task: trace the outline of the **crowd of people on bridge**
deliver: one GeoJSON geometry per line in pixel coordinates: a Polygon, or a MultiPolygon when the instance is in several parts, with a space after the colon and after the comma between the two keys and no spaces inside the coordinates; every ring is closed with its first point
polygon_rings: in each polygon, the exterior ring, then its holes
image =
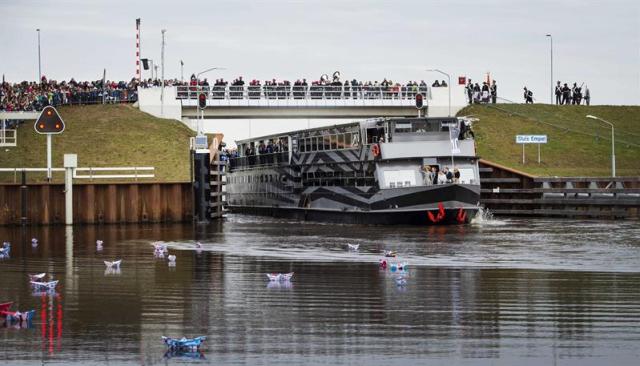
{"type": "MultiPolygon", "coordinates": [[[[169,85],[181,85],[186,87],[178,90],[178,98],[193,98],[197,97],[196,93],[202,92],[211,93],[212,99],[258,99],[262,98],[273,99],[384,99],[413,98],[418,93],[426,94],[428,90],[427,85],[423,79],[420,83],[412,81],[402,84],[385,78],[381,81],[362,81],[356,79],[341,81],[338,75],[334,75],[333,80],[329,80],[325,75],[318,80],[309,82],[306,78],[297,79],[294,83],[288,80],[267,80],[263,82],[257,79],[250,80],[247,84],[241,75],[230,83],[223,78],[217,79],[211,85],[207,79],[200,80],[193,74],[188,83],[173,83],[169,85]]],[[[143,87],[156,85],[145,83],[143,87]]],[[[438,84],[438,86],[446,86],[443,80],[444,85],[438,84]]]]}
{"type": "Polygon", "coordinates": [[[59,82],[55,80],[51,80],[43,76],[39,82],[31,82],[25,81],[18,83],[11,83],[3,81],[0,85],[0,110],[7,111],[38,111],[49,105],[55,106],[69,104],[87,104],[133,102],[137,101],[137,90],[138,82],[135,78],[128,82],[122,81],[77,81],[73,79],[59,82]]]}

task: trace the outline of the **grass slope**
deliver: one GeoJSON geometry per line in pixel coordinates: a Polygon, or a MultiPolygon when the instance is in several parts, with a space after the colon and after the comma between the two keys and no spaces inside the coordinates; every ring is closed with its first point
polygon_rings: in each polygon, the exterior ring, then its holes
{"type": "Polygon", "coordinates": [[[585,118],[587,114],[595,115],[614,124],[616,144],[616,168],[618,176],[640,176],[640,106],[567,106],[499,104],[495,106],[477,105],[466,107],[457,115],[474,115],[480,119],[474,125],[477,143],[478,155],[485,159],[539,176],[611,176],[611,128],[602,122],[585,118]],[[522,165],[522,146],[515,143],[516,134],[548,134],[548,144],[541,146],[542,164],[537,164],[537,147],[533,144],[526,146],[526,163],[522,165]]]}
{"type": "MultiPolygon", "coordinates": [[[[52,136],[53,167],[63,167],[63,153],[78,153],[78,166],[83,167],[154,166],[156,181],[189,181],[189,138],[195,134],[178,121],[159,119],[142,112],[130,105],[95,105],[89,106],[62,107],[58,109],[66,125],[65,130],[62,134],[52,136]]],[[[46,167],[46,137],[35,132],[33,128],[33,121],[28,121],[18,129],[18,146],[0,150],[0,167],[46,167]]],[[[55,181],[63,181],[63,173],[54,174],[55,181]]],[[[3,181],[13,180],[13,176],[9,177],[4,173],[0,178],[3,181]]],[[[41,181],[45,177],[39,174],[37,178],[41,181]]],[[[30,180],[35,177],[30,173],[30,180]]]]}

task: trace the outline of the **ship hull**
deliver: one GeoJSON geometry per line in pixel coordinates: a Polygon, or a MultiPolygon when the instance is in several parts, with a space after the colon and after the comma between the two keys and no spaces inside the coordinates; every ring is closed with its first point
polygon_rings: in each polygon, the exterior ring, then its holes
{"type": "Polygon", "coordinates": [[[381,190],[367,198],[356,199],[352,196],[337,194],[341,187],[320,187],[312,192],[306,193],[310,198],[306,207],[296,207],[288,206],[283,202],[264,205],[261,200],[257,200],[255,204],[235,205],[231,204],[227,207],[232,212],[248,214],[261,215],[305,221],[313,221],[352,224],[394,225],[435,225],[464,224],[470,222],[477,212],[480,193],[478,186],[468,185],[448,184],[448,185],[388,190],[381,190]]]}
{"type": "Polygon", "coordinates": [[[400,210],[394,211],[376,211],[372,212],[342,211],[315,209],[289,208],[258,206],[251,207],[247,206],[229,206],[231,212],[246,214],[268,216],[295,220],[347,224],[380,225],[457,225],[469,223],[478,211],[477,207],[473,208],[471,207],[462,209],[464,214],[460,220],[460,209],[445,209],[445,217],[437,221],[433,221],[429,219],[428,212],[432,212],[435,218],[437,218],[438,210],[425,211],[427,210],[405,211],[400,210]]]}

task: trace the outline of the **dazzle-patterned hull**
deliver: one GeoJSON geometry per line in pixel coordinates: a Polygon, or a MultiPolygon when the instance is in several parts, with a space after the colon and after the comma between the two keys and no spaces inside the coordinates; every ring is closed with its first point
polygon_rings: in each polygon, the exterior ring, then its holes
{"type": "Polygon", "coordinates": [[[459,224],[469,222],[477,212],[480,195],[479,177],[473,140],[456,141],[458,150],[455,156],[451,156],[450,140],[441,131],[444,122],[424,119],[412,119],[438,130],[428,133],[389,133],[407,120],[381,120],[293,132],[285,135],[271,136],[239,142],[238,146],[244,153],[240,157],[232,158],[226,184],[228,206],[231,211],[305,220],[357,224],[392,224],[396,225],[459,224]],[[450,180],[431,174],[448,169],[447,165],[454,166],[457,176],[452,171],[450,180]]]}

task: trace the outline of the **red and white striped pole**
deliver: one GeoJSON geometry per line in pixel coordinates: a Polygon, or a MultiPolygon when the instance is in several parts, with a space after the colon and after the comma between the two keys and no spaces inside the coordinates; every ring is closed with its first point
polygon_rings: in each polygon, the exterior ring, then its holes
{"type": "Polygon", "coordinates": [[[140,18],[137,18],[136,21],[136,78],[138,81],[141,79],[140,58],[140,18]]]}

